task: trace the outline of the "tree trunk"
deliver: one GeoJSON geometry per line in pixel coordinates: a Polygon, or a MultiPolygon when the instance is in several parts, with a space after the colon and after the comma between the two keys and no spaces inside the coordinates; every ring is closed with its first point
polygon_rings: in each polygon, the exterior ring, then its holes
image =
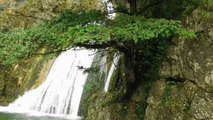
{"type": "Polygon", "coordinates": [[[137,12],[137,5],[136,7],[137,1],[135,0],[128,0],[128,1],[130,5],[130,13],[133,14],[137,12]]]}
{"type": "Polygon", "coordinates": [[[135,62],[134,55],[135,57],[134,48],[135,44],[133,43],[129,43],[128,45],[128,49],[126,49],[126,51],[124,53],[124,60],[125,72],[126,88],[126,93],[122,96],[119,98],[120,103],[121,102],[125,100],[129,100],[133,94],[135,89],[136,78],[134,69],[135,67],[135,62]]]}
{"type": "Polygon", "coordinates": [[[134,68],[134,63],[133,59],[134,60],[132,55],[130,54],[125,54],[125,71],[126,87],[126,91],[124,99],[129,99],[132,95],[134,91],[134,85],[136,78],[134,68]]]}

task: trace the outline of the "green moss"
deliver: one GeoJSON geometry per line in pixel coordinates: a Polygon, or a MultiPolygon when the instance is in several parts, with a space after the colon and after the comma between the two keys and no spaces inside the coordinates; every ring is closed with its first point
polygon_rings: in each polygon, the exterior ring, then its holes
{"type": "MultiPolygon", "coordinates": [[[[121,95],[125,94],[126,89],[126,85],[125,74],[124,75],[125,71],[124,62],[124,58],[123,54],[120,54],[118,62],[116,66],[116,68],[112,75],[110,82],[109,91],[109,92],[113,94],[114,98],[115,99],[119,96],[123,96],[121,95]]],[[[117,100],[113,100],[115,101],[117,100]]]]}
{"type": "Polygon", "coordinates": [[[104,63],[100,63],[100,62],[102,58],[105,53],[101,53],[96,55],[91,66],[93,66],[88,70],[87,68],[88,75],[86,83],[84,88],[81,102],[80,106],[81,110],[80,110],[82,115],[85,117],[87,117],[88,112],[89,108],[89,106],[95,102],[101,94],[103,90],[105,74],[102,70],[101,72],[104,63]]]}
{"type": "Polygon", "coordinates": [[[13,29],[24,29],[28,28],[33,25],[37,23],[36,21],[38,21],[35,18],[31,17],[27,17],[23,15],[17,14],[16,15],[15,11],[12,11],[12,13],[8,13],[7,11],[0,11],[0,31],[5,32],[6,32],[13,29]]]}
{"type": "Polygon", "coordinates": [[[113,63],[112,64],[112,59],[114,55],[114,50],[111,50],[107,52],[98,53],[96,56],[92,65],[92,69],[94,67],[99,70],[95,71],[91,71],[87,72],[89,73],[87,81],[85,85],[81,103],[81,113],[84,117],[85,119],[87,118],[91,118],[88,116],[88,112],[92,106],[92,109],[95,105],[94,111],[91,113],[94,115],[98,115],[101,110],[106,108],[109,109],[110,109],[111,105],[115,104],[115,98],[121,94],[122,92],[122,95],[125,88],[122,84],[126,81],[119,81],[123,83],[118,85],[117,83],[119,82],[118,79],[118,72],[122,72],[120,71],[120,67],[123,65],[120,65],[120,61],[116,69],[113,73],[110,83],[110,87],[108,92],[106,94],[104,91],[104,87],[105,83],[106,75],[110,68],[113,63]],[[100,63],[101,59],[103,59],[103,55],[107,55],[106,59],[107,57],[106,63],[100,63]],[[102,72],[103,69],[107,69],[103,71],[102,72]],[[107,67],[108,68],[103,68],[103,67],[107,67]]]}
{"type": "Polygon", "coordinates": [[[196,6],[200,6],[198,7],[201,8],[201,9],[210,11],[213,10],[213,1],[211,0],[193,0],[194,3],[198,5],[196,6]]]}
{"type": "Polygon", "coordinates": [[[8,69],[0,72],[1,75],[7,75],[0,81],[4,80],[2,84],[6,84],[6,86],[4,89],[4,94],[6,95],[1,96],[0,94],[0,104],[6,105],[16,99],[19,95],[23,94],[26,90],[28,90],[34,85],[35,81],[39,78],[39,74],[44,65],[47,61],[48,60],[53,58],[51,56],[50,58],[47,54],[46,56],[37,56],[31,57],[26,60],[23,60],[19,62],[19,63],[15,65],[5,66],[8,69]]]}
{"type": "Polygon", "coordinates": [[[212,21],[213,19],[213,15],[212,11],[208,11],[200,9],[196,9],[194,12],[195,15],[197,20],[199,21],[208,22],[212,21]]]}
{"type": "MultiPolygon", "coordinates": [[[[53,53],[50,57],[50,55],[43,56],[39,56],[31,58],[30,59],[27,64],[31,66],[28,66],[29,70],[27,70],[27,72],[24,78],[24,85],[25,87],[23,88],[28,89],[29,89],[34,85],[36,81],[39,77],[39,74],[42,69],[44,65],[45,64],[49,61],[48,60],[52,59],[52,57],[53,53]]],[[[56,56],[55,54],[54,59],[56,56]]],[[[43,49],[44,51],[46,50],[44,49],[43,49]]]]}
{"type": "Polygon", "coordinates": [[[142,105],[138,104],[137,105],[135,109],[135,112],[138,117],[138,118],[143,119],[145,114],[145,110],[144,110],[142,105]]]}
{"type": "Polygon", "coordinates": [[[163,106],[169,106],[171,102],[172,92],[172,86],[175,84],[173,82],[169,81],[167,83],[166,81],[165,93],[163,101],[163,106]]]}
{"type": "Polygon", "coordinates": [[[122,109],[120,109],[119,113],[122,118],[125,118],[128,114],[128,110],[129,112],[128,106],[123,106],[122,109]]]}

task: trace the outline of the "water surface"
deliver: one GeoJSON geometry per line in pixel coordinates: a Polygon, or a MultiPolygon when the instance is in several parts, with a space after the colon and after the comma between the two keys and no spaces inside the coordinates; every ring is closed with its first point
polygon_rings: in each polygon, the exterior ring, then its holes
{"type": "Polygon", "coordinates": [[[52,116],[36,116],[27,114],[17,113],[12,113],[0,112],[0,120],[78,120],[80,119],[70,118],[57,117],[55,116],[56,117],[52,116]]]}

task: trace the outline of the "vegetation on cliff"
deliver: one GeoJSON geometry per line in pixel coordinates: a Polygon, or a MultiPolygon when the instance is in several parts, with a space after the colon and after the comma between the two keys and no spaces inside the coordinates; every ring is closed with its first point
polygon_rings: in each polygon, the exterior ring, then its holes
{"type": "Polygon", "coordinates": [[[61,15],[61,17],[55,19],[50,21],[47,21],[37,26],[33,27],[29,29],[17,29],[4,33],[0,33],[0,61],[4,64],[11,64],[21,59],[26,58],[31,55],[39,55],[51,53],[60,52],[64,50],[68,47],[70,46],[71,42],[67,40],[65,34],[63,34],[67,31],[68,27],[75,26],[81,24],[86,24],[86,23],[101,19],[102,18],[99,14],[95,12],[91,12],[87,13],[85,12],[79,13],[75,13],[65,12],[65,13],[61,15]],[[47,46],[48,50],[47,53],[34,53],[40,48],[46,48],[47,46]]]}
{"type": "MultiPolygon", "coordinates": [[[[29,56],[50,54],[53,53],[58,53],[71,47],[80,46],[91,48],[98,48],[103,49],[107,47],[110,47],[124,54],[124,60],[125,70],[123,70],[127,86],[126,87],[126,93],[118,97],[118,100],[122,101],[130,98],[139,83],[143,81],[145,94],[143,99],[146,99],[152,80],[156,80],[158,76],[159,65],[162,61],[167,51],[168,46],[171,45],[171,41],[174,36],[189,39],[195,36],[195,33],[184,28],[179,20],[186,19],[184,16],[190,15],[192,12],[196,12],[196,22],[202,19],[202,21],[207,20],[208,22],[212,20],[212,8],[213,4],[212,0],[181,0],[183,1],[175,0],[138,0],[140,1],[132,0],[128,0],[130,4],[130,12],[122,6],[118,5],[117,10],[124,13],[118,13],[118,16],[113,20],[108,20],[105,15],[97,11],[83,12],[84,11],[74,12],[68,11],[63,13],[61,16],[45,22],[29,29],[18,29],[0,33],[0,62],[3,64],[13,64],[24,58],[28,58],[29,56]],[[38,54],[37,50],[44,47],[49,50],[38,54]]],[[[163,102],[166,106],[170,103],[171,89],[173,84],[169,84],[166,88],[166,96],[163,102]]],[[[145,113],[143,106],[139,105],[137,110],[140,118],[144,118],[143,113],[145,113]]],[[[188,25],[188,19],[183,23],[190,28],[194,25],[188,25]]],[[[198,34],[202,33],[204,29],[195,29],[198,34]]],[[[120,0],[113,0],[117,2],[120,0]]]]}
{"type": "MultiPolygon", "coordinates": [[[[166,51],[167,46],[173,36],[179,36],[183,38],[189,37],[190,38],[194,36],[194,33],[187,30],[182,26],[180,21],[171,19],[176,19],[180,16],[172,16],[174,11],[168,11],[173,7],[180,12],[187,12],[198,7],[198,4],[201,4],[200,9],[210,9],[211,1],[201,2],[194,0],[189,4],[189,0],[185,0],[180,2],[176,0],[169,1],[161,0],[153,1],[155,0],[142,0],[138,2],[134,0],[129,0],[130,6],[130,14],[119,13],[117,17],[113,20],[108,20],[105,15],[97,11],[83,12],[82,11],[76,12],[65,12],[60,16],[54,19],[28,29],[17,29],[6,32],[0,32],[0,60],[2,64],[13,64],[24,58],[35,55],[41,55],[60,52],[69,48],[72,46],[82,46],[90,48],[102,48],[111,47],[123,53],[125,57],[126,79],[128,81],[127,92],[128,93],[135,81],[141,81],[138,75],[142,71],[141,64],[147,63],[146,67],[152,64],[156,64],[160,59],[161,53],[166,51]],[[38,48],[49,48],[45,53],[38,53],[38,48]],[[164,11],[169,10],[166,12],[162,12],[158,14],[157,10],[161,8],[165,8],[164,11]],[[210,4],[207,7],[206,3],[210,4]],[[144,63],[141,63],[141,58],[144,63]],[[169,18],[169,20],[164,18],[169,18]]],[[[175,15],[183,15],[179,13],[175,15]]]]}
{"type": "MultiPolygon", "coordinates": [[[[26,58],[33,55],[41,55],[55,53],[60,52],[74,46],[81,46],[89,48],[102,48],[111,47],[123,53],[124,53],[125,65],[125,73],[127,84],[126,88],[127,90],[126,94],[121,96],[120,100],[127,99],[132,93],[132,89],[135,84],[141,80],[136,77],[137,72],[138,74],[141,68],[138,67],[140,62],[139,59],[144,50],[144,46],[148,48],[151,47],[156,48],[155,44],[158,48],[157,52],[161,53],[161,50],[165,51],[166,45],[165,41],[169,42],[170,38],[174,36],[178,36],[182,38],[190,38],[194,37],[194,33],[187,30],[182,26],[180,21],[174,20],[148,18],[138,15],[118,14],[116,18],[112,20],[107,19],[106,15],[102,14],[98,11],[94,11],[84,12],[85,11],[74,12],[66,11],[59,17],[36,26],[29,29],[18,29],[12,30],[8,32],[0,33],[0,61],[4,64],[11,64],[17,62],[21,59],[26,58]],[[37,53],[38,48],[49,48],[45,53],[37,53]]],[[[150,54],[150,51],[146,51],[145,54],[150,54]]]]}

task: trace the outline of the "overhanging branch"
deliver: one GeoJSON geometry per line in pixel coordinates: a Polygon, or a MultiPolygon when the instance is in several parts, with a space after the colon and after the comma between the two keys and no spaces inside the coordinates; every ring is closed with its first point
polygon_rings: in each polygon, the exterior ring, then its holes
{"type": "Polygon", "coordinates": [[[108,47],[111,47],[116,49],[121,52],[124,52],[128,50],[126,46],[124,44],[120,43],[119,42],[115,40],[110,40],[112,41],[107,41],[109,42],[98,44],[100,43],[77,43],[76,46],[78,46],[93,49],[104,49],[108,47]]]}
{"type": "MultiPolygon", "coordinates": [[[[109,47],[111,47],[115,49],[116,49],[121,52],[125,52],[129,50],[127,46],[128,44],[127,42],[125,46],[125,43],[121,43],[115,40],[110,40],[112,41],[109,41],[105,43],[94,43],[96,42],[92,43],[87,42],[83,43],[78,43],[74,45],[77,47],[84,47],[88,49],[105,49],[109,47]]],[[[40,55],[47,55],[51,54],[58,53],[68,50],[72,48],[72,46],[68,47],[64,49],[54,50],[43,53],[34,53],[30,55],[34,55],[32,56],[40,55]]]]}

